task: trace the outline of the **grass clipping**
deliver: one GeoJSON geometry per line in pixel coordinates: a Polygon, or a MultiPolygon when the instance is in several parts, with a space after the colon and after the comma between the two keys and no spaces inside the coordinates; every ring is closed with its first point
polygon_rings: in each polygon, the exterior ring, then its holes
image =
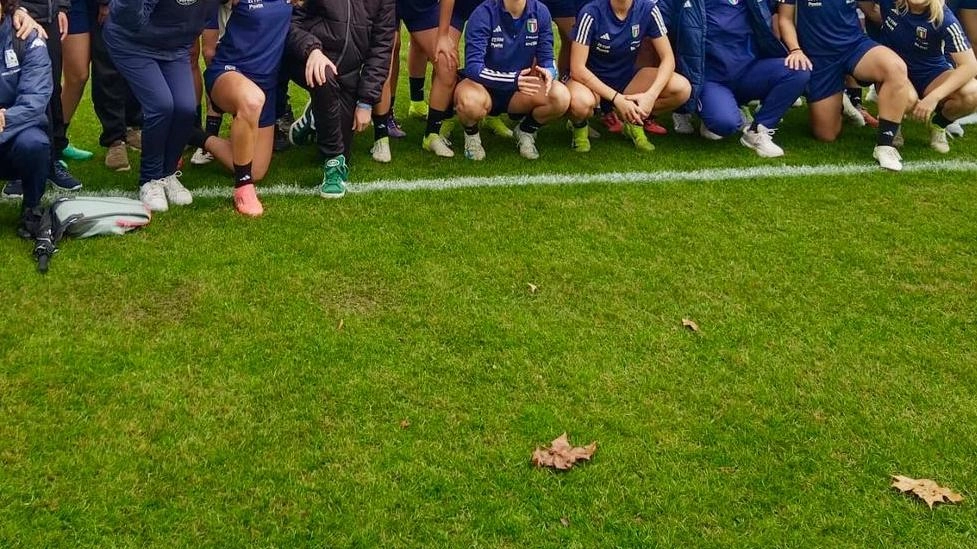
{"type": "Polygon", "coordinates": [[[579,460],[590,460],[597,448],[596,441],[584,447],[572,447],[568,440],[567,434],[563,432],[561,436],[551,442],[551,446],[547,448],[537,448],[532,454],[532,464],[538,468],[548,467],[560,470],[569,470],[579,460]]]}
{"type": "Polygon", "coordinates": [[[901,493],[911,492],[927,503],[931,510],[935,503],[958,503],[963,500],[963,496],[947,488],[939,486],[935,481],[928,479],[915,479],[899,475],[893,475],[892,487],[898,489],[901,493]]]}

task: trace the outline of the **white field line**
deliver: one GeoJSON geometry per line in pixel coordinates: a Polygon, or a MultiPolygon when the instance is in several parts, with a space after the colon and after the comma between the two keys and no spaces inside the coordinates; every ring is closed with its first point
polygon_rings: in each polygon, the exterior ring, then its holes
{"type": "MultiPolygon", "coordinates": [[[[875,165],[838,164],[813,166],[767,166],[747,168],[714,168],[689,171],[619,172],[586,174],[559,174],[517,175],[486,177],[458,177],[441,179],[387,180],[348,184],[348,192],[355,194],[386,192],[430,190],[435,191],[474,188],[593,184],[658,184],[672,182],[706,182],[776,178],[797,178],[815,176],[837,176],[884,173],[875,165]]],[[[953,160],[905,162],[903,173],[940,172],[977,172],[977,162],[953,160]]],[[[259,185],[259,194],[263,196],[295,196],[318,195],[318,187],[289,184],[259,185]]],[[[227,186],[192,189],[193,196],[201,198],[228,198],[232,196],[232,187],[227,186]]],[[[131,190],[112,189],[90,193],[83,190],[78,194],[93,196],[126,196],[135,197],[136,193],[131,190]]],[[[891,172],[890,177],[900,177],[891,172]]]]}

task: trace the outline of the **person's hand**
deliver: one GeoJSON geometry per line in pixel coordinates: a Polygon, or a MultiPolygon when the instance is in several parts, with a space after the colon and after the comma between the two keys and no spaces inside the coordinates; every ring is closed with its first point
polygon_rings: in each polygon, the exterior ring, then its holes
{"type": "Polygon", "coordinates": [[[442,35],[437,38],[435,53],[435,63],[440,60],[443,56],[446,60],[449,66],[449,70],[457,70],[458,64],[458,45],[447,35],[442,35]]]}
{"type": "Polygon", "coordinates": [[[635,102],[638,106],[640,110],[644,115],[640,122],[633,122],[639,125],[652,114],[655,103],[657,100],[658,96],[649,92],[640,94],[628,95],[625,97],[635,102]]]}
{"type": "Polygon", "coordinates": [[[330,76],[335,77],[337,69],[333,62],[319,49],[314,49],[309,55],[306,65],[305,72],[306,81],[310,87],[314,87],[324,85],[330,76]]]}
{"type": "Polygon", "coordinates": [[[5,109],[0,109],[0,133],[2,133],[5,127],[5,109]]]}
{"type": "Polygon", "coordinates": [[[541,77],[537,75],[537,71],[532,68],[527,68],[520,72],[517,81],[518,91],[529,96],[535,96],[543,87],[543,81],[541,77]]]}
{"type": "Polygon", "coordinates": [[[12,23],[15,30],[17,38],[22,40],[26,40],[32,31],[36,31],[41,38],[45,39],[49,38],[46,32],[24,9],[16,9],[12,17],[12,23]]]}
{"type": "Polygon", "coordinates": [[[548,96],[552,87],[554,81],[552,73],[548,70],[543,69],[536,67],[537,73],[541,76],[544,89],[544,95],[548,96]]]}
{"type": "Polygon", "coordinates": [[[69,23],[67,14],[63,11],[59,11],[57,16],[60,38],[62,41],[67,37],[69,29],[69,23]]]}
{"type": "Polygon", "coordinates": [[[911,113],[912,118],[924,122],[929,121],[934,112],[937,105],[937,101],[933,100],[928,96],[917,101],[911,113]]]}
{"type": "Polygon", "coordinates": [[[636,101],[629,96],[619,94],[615,96],[612,104],[619,112],[624,120],[632,124],[641,125],[646,117],[646,113],[643,112],[636,101]]]}
{"type": "Polygon", "coordinates": [[[369,125],[371,121],[372,108],[364,105],[357,105],[357,106],[354,112],[353,123],[353,130],[358,133],[364,131],[369,125]]]}
{"type": "Polygon", "coordinates": [[[785,59],[785,66],[793,70],[813,70],[813,65],[810,60],[802,50],[798,49],[788,54],[788,55],[785,59]]]}
{"type": "Polygon", "coordinates": [[[97,23],[100,25],[104,25],[109,15],[109,4],[104,4],[99,6],[98,10],[97,19],[97,23]]]}

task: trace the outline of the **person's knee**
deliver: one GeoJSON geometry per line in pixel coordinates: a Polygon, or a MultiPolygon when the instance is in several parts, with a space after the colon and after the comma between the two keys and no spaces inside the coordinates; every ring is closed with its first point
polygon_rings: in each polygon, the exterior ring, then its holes
{"type": "Polygon", "coordinates": [[[972,112],[977,110],[977,81],[972,80],[955,93],[961,106],[961,110],[971,111],[972,112]]]}
{"type": "Polygon", "coordinates": [[[72,68],[65,66],[63,71],[64,73],[64,77],[65,85],[72,85],[83,89],[89,79],[89,74],[88,67],[80,68],[72,68]]]}
{"type": "Polygon", "coordinates": [[[455,97],[455,109],[458,114],[463,117],[475,120],[479,120],[487,116],[489,108],[487,104],[489,102],[485,96],[485,93],[470,86],[466,86],[458,90],[455,97]]]}
{"type": "Polygon", "coordinates": [[[457,73],[448,61],[443,58],[439,58],[435,65],[433,77],[434,82],[443,86],[454,87],[458,81],[457,73]]]}
{"type": "Polygon", "coordinates": [[[256,123],[264,106],[265,100],[265,94],[259,89],[254,89],[244,93],[238,107],[238,115],[247,120],[253,121],[256,123]]]}
{"type": "Polygon", "coordinates": [[[808,70],[798,70],[786,69],[782,82],[788,83],[793,86],[796,86],[802,89],[806,88],[807,85],[810,80],[812,72],[808,70]]]}
{"type": "Polygon", "coordinates": [[[911,87],[908,77],[908,71],[906,63],[897,55],[893,55],[886,58],[886,62],[882,66],[882,83],[885,85],[891,85],[895,87],[911,87]]]}
{"type": "Polygon", "coordinates": [[[712,111],[706,111],[700,112],[700,117],[703,123],[711,132],[724,137],[732,135],[738,132],[742,124],[742,118],[739,111],[733,108],[712,111]]]}
{"type": "Polygon", "coordinates": [[[682,75],[675,73],[669,80],[667,87],[669,95],[673,97],[675,102],[680,104],[687,102],[692,92],[692,87],[690,81],[682,75]]]}
{"type": "Polygon", "coordinates": [[[142,100],[144,123],[148,125],[153,123],[172,118],[176,113],[174,98],[169,93],[159,93],[142,100]]]}
{"type": "Polygon", "coordinates": [[[596,106],[596,101],[592,93],[588,90],[583,90],[575,89],[570,95],[569,112],[574,119],[584,119],[589,117],[596,106]]]}
{"type": "Polygon", "coordinates": [[[554,82],[547,97],[548,97],[548,103],[554,112],[564,113],[568,111],[571,101],[571,96],[569,91],[566,86],[559,82],[554,82]]]}
{"type": "Polygon", "coordinates": [[[27,160],[32,161],[40,159],[46,161],[50,156],[50,141],[47,132],[38,127],[25,128],[13,138],[12,149],[16,157],[27,160]]]}
{"type": "Polygon", "coordinates": [[[841,129],[840,124],[835,125],[817,125],[812,127],[812,129],[815,139],[824,142],[834,142],[840,134],[841,129]]]}

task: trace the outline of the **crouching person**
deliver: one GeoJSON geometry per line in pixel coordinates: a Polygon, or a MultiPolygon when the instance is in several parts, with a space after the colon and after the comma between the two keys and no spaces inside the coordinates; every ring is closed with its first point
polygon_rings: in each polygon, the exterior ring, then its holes
{"type": "Polygon", "coordinates": [[[535,142],[536,131],[544,124],[562,117],[569,107],[570,95],[565,86],[557,81],[553,49],[552,21],[547,7],[537,0],[488,0],[480,5],[471,15],[465,30],[465,78],[455,89],[455,111],[465,130],[465,156],[472,160],[482,160],[486,156],[478,133],[479,123],[487,116],[497,116],[505,111],[515,117],[524,116],[513,133],[521,157],[532,160],[539,158],[535,142]]]}
{"type": "Polygon", "coordinates": [[[395,14],[395,0],[306,0],[303,6],[295,6],[286,46],[290,76],[298,84],[310,90],[311,112],[303,115],[303,120],[313,116],[318,148],[325,158],[320,194],[324,198],[339,198],[345,195],[348,178],[347,160],[349,156],[353,133],[365,130],[370,124],[373,107],[379,100],[391,60],[396,23],[395,14]]]}
{"type": "Polygon", "coordinates": [[[47,131],[48,124],[47,109],[52,92],[51,64],[45,41],[34,32],[24,41],[16,40],[11,18],[18,3],[3,1],[0,17],[0,43],[4,52],[0,74],[0,178],[17,179],[22,180],[23,190],[22,216],[18,232],[23,238],[32,238],[33,217],[37,213],[31,211],[39,206],[49,172],[51,146],[47,131]]]}

